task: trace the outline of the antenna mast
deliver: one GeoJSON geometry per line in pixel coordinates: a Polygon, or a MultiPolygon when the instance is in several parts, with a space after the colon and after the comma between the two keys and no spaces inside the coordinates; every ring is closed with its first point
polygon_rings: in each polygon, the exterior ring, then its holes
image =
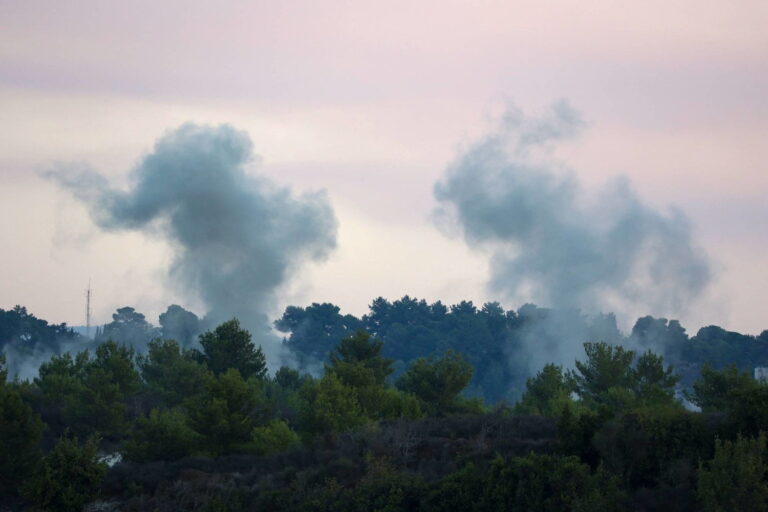
{"type": "Polygon", "coordinates": [[[90,338],[91,314],[91,282],[89,278],[89,283],[86,292],[86,336],[90,338]]]}

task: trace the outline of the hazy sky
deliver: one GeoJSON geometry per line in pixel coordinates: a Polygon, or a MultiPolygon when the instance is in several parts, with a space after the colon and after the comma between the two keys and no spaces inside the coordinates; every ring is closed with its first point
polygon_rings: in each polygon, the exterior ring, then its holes
{"type": "MultiPolygon", "coordinates": [[[[84,289],[92,279],[96,321],[106,321],[117,306],[134,305],[156,322],[157,314],[173,301],[202,313],[198,299],[182,296],[164,280],[171,250],[161,240],[134,233],[102,233],[91,222],[84,207],[39,174],[63,162],[84,162],[120,183],[160,136],[185,122],[228,123],[249,132],[260,158],[253,170],[300,191],[326,189],[339,221],[338,248],[327,262],[307,266],[282,293],[275,315],[286,305],[330,300],[351,313],[362,314],[375,296],[394,298],[407,294],[442,301],[502,299],[487,291],[488,256],[435,229],[433,186],[461,150],[489,131],[509,101],[531,115],[564,98],[587,120],[583,135],[560,148],[557,155],[587,187],[597,187],[619,174],[629,178],[644,201],[660,209],[673,204],[689,214],[697,241],[714,261],[715,280],[706,293],[682,312],[647,311],[679,317],[691,332],[710,322],[754,334],[768,327],[766,292],[768,285],[768,93],[768,3],[761,1],[532,2],[452,1],[322,2],[132,1],[0,1],[0,241],[0,308],[21,304],[43,319],[84,323],[84,289]]],[[[508,307],[518,307],[526,297],[501,300],[508,307]]]]}

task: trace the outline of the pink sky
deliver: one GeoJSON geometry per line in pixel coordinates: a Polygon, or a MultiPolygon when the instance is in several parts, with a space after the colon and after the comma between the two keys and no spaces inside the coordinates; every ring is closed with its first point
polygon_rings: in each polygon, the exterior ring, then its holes
{"type": "Polygon", "coordinates": [[[168,248],[158,241],[131,234],[101,234],[92,227],[82,207],[36,174],[59,161],[84,161],[119,179],[164,131],[185,121],[233,124],[249,131],[262,158],[261,171],[298,189],[327,188],[341,222],[340,249],[328,263],[304,270],[284,292],[284,304],[328,300],[361,314],[374,296],[416,295],[430,300],[493,299],[484,288],[487,259],[437,232],[428,217],[435,204],[430,189],[452,158],[472,139],[486,131],[507,100],[532,113],[564,97],[589,121],[584,135],[559,153],[586,184],[595,186],[620,173],[629,177],[646,200],[660,207],[675,203],[690,215],[699,240],[716,263],[717,277],[708,295],[679,315],[691,331],[708,322],[755,334],[768,327],[766,308],[768,233],[768,94],[768,5],[764,2],[432,2],[102,2],[0,2],[0,213],[0,238],[8,243],[0,268],[0,308],[20,303],[44,318],[78,324],[83,320],[81,295],[89,277],[95,280],[97,317],[103,322],[118,305],[133,304],[153,317],[172,300],[194,308],[194,302],[159,284],[168,260],[168,248]]]}

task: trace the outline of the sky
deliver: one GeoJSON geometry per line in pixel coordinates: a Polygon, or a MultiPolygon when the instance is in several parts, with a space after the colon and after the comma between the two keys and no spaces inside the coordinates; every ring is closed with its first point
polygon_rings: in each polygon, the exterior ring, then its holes
{"type": "Polygon", "coordinates": [[[678,317],[691,333],[711,323],[754,335],[767,328],[768,250],[768,58],[768,4],[762,1],[532,2],[487,1],[281,2],[193,1],[0,1],[0,238],[0,309],[22,304],[36,315],[54,322],[85,323],[85,289],[91,281],[95,323],[107,322],[115,308],[131,304],[153,321],[172,302],[204,313],[200,298],[176,288],[166,279],[174,248],[160,237],[136,232],[104,232],[94,225],[84,205],[42,175],[57,166],[83,163],[127,187],[129,172],[151,150],[156,140],[184,123],[230,124],[249,133],[257,156],[251,170],[299,193],[324,189],[339,221],[337,247],[325,261],[309,262],[294,273],[270,311],[276,317],[286,305],[330,301],[355,314],[363,314],[372,298],[411,296],[447,302],[500,300],[507,308],[518,308],[527,297],[498,297],[489,286],[489,255],[435,224],[433,186],[462,152],[492,129],[509,104],[533,116],[563,99],[581,114],[585,126],[578,136],[558,146],[556,154],[588,189],[624,175],[646,203],[661,210],[673,205],[688,215],[696,242],[712,261],[713,281],[694,301],[677,311],[632,311],[620,319],[625,330],[642,313],[678,317]]]}

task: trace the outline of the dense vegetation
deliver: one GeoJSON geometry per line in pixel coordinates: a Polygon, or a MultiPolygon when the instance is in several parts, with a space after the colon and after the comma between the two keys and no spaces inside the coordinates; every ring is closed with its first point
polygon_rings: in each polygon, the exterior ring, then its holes
{"type": "MultiPolygon", "coordinates": [[[[358,319],[351,315],[342,315],[339,308],[332,304],[313,304],[305,308],[289,307],[274,325],[287,335],[285,342],[300,358],[325,360],[339,339],[358,329],[363,329],[384,342],[383,354],[396,360],[396,367],[402,369],[419,357],[438,355],[449,349],[464,354],[476,369],[468,390],[470,395],[482,397],[487,403],[518,400],[525,389],[526,380],[566,346],[580,346],[585,342],[598,340],[630,347],[638,351],[653,350],[674,365],[684,387],[692,385],[706,362],[717,370],[733,364],[743,371],[752,372],[754,367],[768,366],[768,329],[756,337],[728,331],[716,326],[704,327],[692,338],[678,321],[647,316],[638,319],[628,336],[619,331],[614,315],[608,314],[590,317],[573,310],[555,310],[527,304],[516,310],[505,310],[497,303],[487,303],[478,308],[468,300],[448,307],[439,302],[431,303],[406,296],[393,302],[377,297],[370,305],[369,313],[358,319]],[[539,366],[531,368],[530,360],[542,360],[539,366]]],[[[572,358],[561,363],[573,365],[572,358]]]]}
{"type": "Polygon", "coordinates": [[[527,306],[513,313],[490,303],[479,309],[467,302],[448,308],[407,298],[397,301],[374,300],[370,315],[357,319],[328,304],[288,309],[276,326],[287,334],[285,342],[307,367],[324,360],[323,370],[314,375],[284,366],[270,374],[262,351],[235,319],[197,334],[206,322],[175,306],[156,329],[131,308],[122,308],[91,342],[61,325],[53,327],[18,308],[1,314],[4,349],[25,343],[30,353],[49,347],[51,353],[32,380],[10,378],[4,359],[0,363],[0,509],[77,510],[97,504],[101,510],[325,510],[332,511],[459,510],[768,510],[768,386],[751,378],[751,368],[765,360],[768,336],[748,337],[709,326],[690,339],[676,321],[640,318],[630,336],[623,337],[610,317],[594,319],[527,306]],[[586,332],[598,333],[584,347],[572,368],[546,363],[524,379],[522,359],[531,348],[525,332],[556,333],[565,320],[582,319],[586,332]],[[518,393],[490,390],[509,388],[523,379],[518,393]],[[25,324],[37,330],[34,337],[25,335],[25,324]],[[683,374],[668,362],[682,362],[683,374]],[[699,410],[683,406],[683,397],[699,410]]]}

